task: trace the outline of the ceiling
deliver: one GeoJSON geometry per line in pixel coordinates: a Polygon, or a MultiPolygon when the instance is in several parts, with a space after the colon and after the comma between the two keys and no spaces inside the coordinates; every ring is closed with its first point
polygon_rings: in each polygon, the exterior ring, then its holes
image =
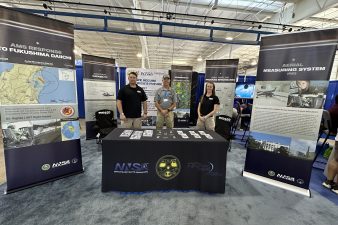
{"type": "Polygon", "coordinates": [[[71,1],[40,1],[32,0],[22,1],[16,0],[0,1],[0,5],[9,7],[44,10],[51,12],[67,12],[79,15],[90,15],[111,16],[136,20],[139,19],[151,21],[184,24],[184,26],[163,26],[163,33],[176,37],[172,38],[157,37],[159,26],[155,24],[143,23],[132,21],[107,20],[108,32],[88,31],[87,28],[96,28],[101,31],[105,21],[101,19],[92,19],[80,17],[69,16],[49,15],[49,17],[66,21],[87,29],[87,30],[75,29],[75,41],[77,58],[81,58],[81,53],[111,58],[115,58],[119,66],[134,67],[141,67],[155,69],[169,69],[171,65],[188,65],[193,66],[195,71],[204,71],[206,59],[239,58],[241,72],[256,66],[259,52],[259,45],[232,44],[236,42],[255,42],[257,38],[257,33],[246,33],[246,31],[269,32],[279,33],[288,32],[291,27],[293,32],[298,32],[297,30],[338,27],[338,4],[336,0],[284,0],[280,1],[260,0],[105,0],[95,1],[91,0],[71,1]],[[232,29],[241,29],[237,32],[219,31],[213,31],[214,42],[208,41],[198,41],[184,40],[193,37],[204,40],[209,38],[210,29],[198,29],[186,26],[187,24],[232,29]],[[133,34],[144,32],[154,36],[143,36],[120,34],[125,32],[133,34]]]}

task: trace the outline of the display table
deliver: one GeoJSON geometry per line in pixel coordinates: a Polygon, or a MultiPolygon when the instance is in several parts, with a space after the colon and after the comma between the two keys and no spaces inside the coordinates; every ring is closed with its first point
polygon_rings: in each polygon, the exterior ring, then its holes
{"type": "Polygon", "coordinates": [[[229,142],[216,133],[208,131],[178,130],[131,130],[118,128],[114,130],[107,136],[103,139],[102,152],[102,192],[110,191],[139,192],[159,190],[197,190],[205,192],[224,193],[225,189],[225,179],[227,151],[229,142]]]}

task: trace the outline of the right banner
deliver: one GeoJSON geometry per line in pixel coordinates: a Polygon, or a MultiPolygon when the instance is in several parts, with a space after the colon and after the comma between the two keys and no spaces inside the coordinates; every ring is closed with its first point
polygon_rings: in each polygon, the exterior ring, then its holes
{"type": "Polygon", "coordinates": [[[305,195],[310,197],[309,185],[313,160],[315,156],[316,145],[329,79],[337,46],[338,34],[338,29],[331,29],[263,37],[261,42],[255,92],[245,165],[243,175],[263,182],[305,195]]]}

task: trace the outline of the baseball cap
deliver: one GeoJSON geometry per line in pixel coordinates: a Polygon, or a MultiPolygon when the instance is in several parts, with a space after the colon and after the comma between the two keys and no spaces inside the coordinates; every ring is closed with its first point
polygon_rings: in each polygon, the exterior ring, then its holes
{"type": "Polygon", "coordinates": [[[168,74],[164,74],[166,75],[163,75],[163,79],[167,79],[166,78],[170,79],[170,76],[168,74]]]}

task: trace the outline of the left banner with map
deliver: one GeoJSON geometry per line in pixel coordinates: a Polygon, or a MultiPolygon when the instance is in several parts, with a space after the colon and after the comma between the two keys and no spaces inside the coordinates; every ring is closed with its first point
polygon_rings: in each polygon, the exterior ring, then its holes
{"type": "Polygon", "coordinates": [[[112,110],[114,113],[114,118],[117,119],[116,100],[116,83],[115,78],[116,76],[115,59],[101,57],[89,55],[82,55],[84,74],[84,92],[85,108],[86,130],[86,139],[92,139],[96,138],[98,132],[95,128],[96,123],[95,112],[102,110],[112,110]]]}
{"type": "Polygon", "coordinates": [[[1,124],[3,137],[7,180],[7,193],[12,192],[84,171],[83,170],[81,156],[80,137],[80,125],[79,127],[74,58],[74,38],[73,25],[59,21],[20,12],[0,7],[0,81],[1,93],[0,97],[1,117],[1,124]]]}

